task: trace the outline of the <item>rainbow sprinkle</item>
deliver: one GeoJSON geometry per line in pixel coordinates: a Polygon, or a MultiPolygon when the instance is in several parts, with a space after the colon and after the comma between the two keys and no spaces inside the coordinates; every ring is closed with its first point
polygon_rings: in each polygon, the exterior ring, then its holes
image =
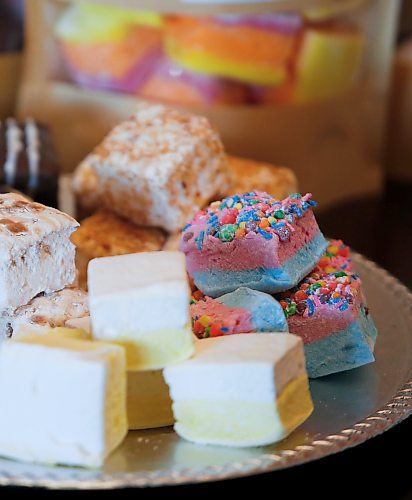
{"type": "Polygon", "coordinates": [[[203,240],[206,235],[218,238],[224,243],[232,241],[237,238],[241,238],[252,232],[260,235],[267,240],[271,240],[275,234],[282,241],[287,241],[294,230],[293,224],[296,219],[302,217],[306,211],[317,205],[310,193],[303,196],[294,193],[284,200],[276,200],[267,193],[251,191],[241,195],[237,195],[225,198],[221,201],[216,201],[210,204],[206,211],[199,211],[192,222],[186,225],[183,231],[183,240],[188,241],[194,236],[193,232],[189,230],[196,221],[206,217],[207,223],[207,230],[202,232],[194,239],[199,252],[203,247],[203,240]]]}
{"type": "Polygon", "coordinates": [[[233,333],[234,329],[233,325],[225,324],[227,323],[214,322],[212,318],[206,315],[200,316],[194,316],[192,319],[192,330],[195,335],[200,339],[205,338],[221,336],[233,333]]]}
{"type": "Polygon", "coordinates": [[[361,283],[359,277],[354,273],[352,273],[352,264],[349,257],[349,248],[339,240],[332,240],[324,255],[319,261],[314,270],[299,283],[297,287],[277,295],[276,297],[279,301],[284,311],[286,318],[295,315],[300,315],[304,317],[311,317],[315,313],[316,307],[326,304],[333,306],[342,312],[348,309],[360,292],[361,283]]]}

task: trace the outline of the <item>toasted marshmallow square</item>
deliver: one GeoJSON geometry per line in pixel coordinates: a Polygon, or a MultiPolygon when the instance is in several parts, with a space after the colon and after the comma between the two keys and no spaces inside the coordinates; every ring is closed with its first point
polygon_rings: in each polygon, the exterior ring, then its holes
{"type": "Polygon", "coordinates": [[[196,353],[192,358],[181,363],[167,367],[164,371],[165,379],[169,386],[176,421],[175,430],[181,437],[197,443],[233,446],[259,446],[282,440],[309,416],[313,408],[306,375],[302,341],[293,335],[279,333],[257,334],[250,333],[204,339],[195,343],[196,353]]]}
{"type": "Polygon", "coordinates": [[[20,307],[12,313],[6,313],[0,314],[0,341],[5,338],[16,337],[23,333],[31,332],[34,333],[43,333],[48,332],[50,328],[63,327],[68,320],[75,319],[79,319],[88,316],[88,311],[87,294],[82,290],[74,287],[65,289],[49,294],[41,294],[35,298],[26,305],[20,307]]]}
{"type": "Polygon", "coordinates": [[[0,416],[0,456],[24,461],[87,467],[100,467],[108,454],[120,444],[127,432],[126,402],[126,379],[124,350],[118,346],[97,342],[69,338],[52,334],[28,336],[0,344],[0,398],[2,405],[0,416]]]}
{"type": "Polygon", "coordinates": [[[180,230],[197,209],[201,208],[221,190],[230,186],[227,171],[227,160],[220,137],[206,118],[186,113],[160,104],[154,105],[143,105],[129,118],[116,126],[96,148],[77,168],[74,174],[74,187],[82,204],[103,205],[123,217],[139,225],[159,227],[171,232],[180,230]]]}
{"type": "Polygon", "coordinates": [[[105,340],[118,343],[126,348],[128,370],[159,369],[187,358],[193,353],[193,342],[190,324],[189,309],[190,292],[187,280],[184,255],[179,252],[145,252],[141,253],[93,259],[90,263],[88,269],[89,303],[93,337],[100,340],[105,340]]]}
{"type": "Polygon", "coordinates": [[[32,202],[17,194],[10,193],[0,195],[0,312],[10,312],[27,303],[41,292],[51,293],[72,284],[75,279],[75,248],[69,238],[72,232],[78,227],[78,223],[71,217],[53,208],[32,202]]]}

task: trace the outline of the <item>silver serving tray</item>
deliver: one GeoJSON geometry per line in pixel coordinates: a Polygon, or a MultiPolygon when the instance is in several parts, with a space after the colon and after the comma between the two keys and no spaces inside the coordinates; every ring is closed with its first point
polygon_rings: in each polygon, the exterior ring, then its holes
{"type": "Polygon", "coordinates": [[[376,349],[376,363],[353,370],[310,382],[315,408],[313,415],[298,429],[283,442],[271,446],[241,449],[195,445],[181,439],[169,428],[130,432],[122,445],[108,460],[102,470],[86,470],[75,468],[38,466],[0,459],[0,485],[40,486],[59,489],[64,488],[91,489],[95,488],[138,487],[191,483],[238,477],[276,470],[317,459],[359,444],[383,432],[403,420],[412,413],[412,294],[398,281],[376,265],[358,254],[353,254],[355,266],[362,278],[368,302],[379,331],[376,349]]]}

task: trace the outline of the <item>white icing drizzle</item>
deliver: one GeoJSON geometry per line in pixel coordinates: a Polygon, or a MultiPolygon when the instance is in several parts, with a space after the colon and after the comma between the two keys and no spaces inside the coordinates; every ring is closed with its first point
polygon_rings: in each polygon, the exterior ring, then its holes
{"type": "Polygon", "coordinates": [[[6,121],[6,128],[5,132],[6,140],[6,161],[4,165],[5,183],[10,186],[14,185],[16,174],[18,156],[23,147],[21,139],[22,133],[15,119],[9,118],[6,121]]]}
{"type": "Polygon", "coordinates": [[[39,131],[33,119],[27,119],[25,123],[25,130],[27,153],[29,172],[28,189],[32,190],[36,188],[38,184],[39,176],[40,150],[40,144],[39,131]]]}

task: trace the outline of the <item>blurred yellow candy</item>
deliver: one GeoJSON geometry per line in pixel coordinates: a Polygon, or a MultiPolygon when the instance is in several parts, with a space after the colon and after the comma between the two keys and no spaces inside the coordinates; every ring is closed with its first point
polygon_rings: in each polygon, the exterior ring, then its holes
{"type": "Polygon", "coordinates": [[[77,2],[70,7],[60,19],[56,27],[56,35],[67,42],[84,43],[97,43],[118,42],[123,40],[127,35],[130,27],[134,25],[141,25],[155,27],[160,27],[162,23],[162,17],[158,13],[133,9],[126,9],[110,6],[100,5],[88,2],[77,2]]]}
{"type": "Polygon", "coordinates": [[[304,36],[301,51],[298,57],[296,72],[297,76],[296,85],[294,91],[294,102],[301,103],[319,100],[332,97],[350,90],[355,80],[359,70],[364,47],[364,37],[357,32],[330,30],[332,31],[309,29],[304,36]]]}
{"type": "Polygon", "coordinates": [[[121,22],[141,24],[148,26],[159,27],[163,24],[163,18],[158,12],[136,9],[123,8],[110,5],[103,5],[85,1],[78,1],[77,3],[85,15],[100,17],[108,19],[109,18],[121,22]]]}

